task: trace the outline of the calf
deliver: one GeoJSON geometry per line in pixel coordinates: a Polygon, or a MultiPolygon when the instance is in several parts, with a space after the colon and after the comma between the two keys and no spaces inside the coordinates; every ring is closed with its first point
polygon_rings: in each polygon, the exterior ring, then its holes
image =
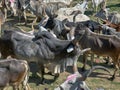
{"type": "Polygon", "coordinates": [[[29,74],[29,67],[26,61],[22,60],[12,59],[2,59],[0,62],[0,88],[4,88],[9,85],[11,85],[13,88],[13,90],[18,90],[18,89],[21,83],[24,87],[26,89],[24,90],[29,90],[29,87],[27,83],[29,74]]]}

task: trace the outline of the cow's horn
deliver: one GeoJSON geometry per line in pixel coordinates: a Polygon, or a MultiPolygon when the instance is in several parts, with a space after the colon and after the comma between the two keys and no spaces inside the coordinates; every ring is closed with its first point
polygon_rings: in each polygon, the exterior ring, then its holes
{"type": "Polygon", "coordinates": [[[67,24],[63,24],[65,29],[65,30],[70,31],[72,29],[69,27],[65,25],[67,24]]]}
{"type": "Polygon", "coordinates": [[[96,69],[102,69],[108,72],[109,73],[111,72],[106,68],[102,66],[94,66],[94,67],[84,73],[83,72],[83,76],[79,79],[82,81],[85,81],[90,74],[96,69]]]}
{"type": "Polygon", "coordinates": [[[91,48],[87,48],[82,50],[81,51],[82,54],[86,52],[91,50],[91,48]]]}

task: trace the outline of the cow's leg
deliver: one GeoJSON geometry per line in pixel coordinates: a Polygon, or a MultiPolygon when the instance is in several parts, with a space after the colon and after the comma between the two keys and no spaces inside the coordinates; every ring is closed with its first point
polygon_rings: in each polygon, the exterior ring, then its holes
{"type": "Polygon", "coordinates": [[[34,25],[36,22],[38,18],[37,17],[33,20],[32,25],[32,31],[34,31],[34,25]]]}
{"type": "Polygon", "coordinates": [[[44,65],[42,64],[40,65],[41,75],[41,83],[44,84],[44,78],[45,72],[44,65]]]}
{"type": "Polygon", "coordinates": [[[98,5],[97,7],[95,4],[95,12],[97,12],[98,5]]]}
{"type": "Polygon", "coordinates": [[[114,80],[116,76],[117,71],[119,70],[118,65],[115,65],[115,69],[114,73],[111,78],[111,80],[114,80]]]}
{"type": "Polygon", "coordinates": [[[14,85],[13,88],[13,90],[19,90],[18,86],[14,85]]]}
{"type": "Polygon", "coordinates": [[[54,76],[54,81],[59,77],[59,73],[56,73],[54,76]]]}
{"type": "Polygon", "coordinates": [[[91,69],[93,66],[94,58],[94,54],[92,52],[91,57],[91,69]]]}
{"type": "Polygon", "coordinates": [[[2,24],[0,20],[0,37],[2,33],[2,30],[1,32],[2,29],[2,24]]]}
{"type": "Polygon", "coordinates": [[[86,56],[87,58],[87,54],[83,54],[83,64],[82,71],[85,71],[86,67],[87,60],[86,56]]]}
{"type": "Polygon", "coordinates": [[[116,76],[117,72],[119,69],[119,58],[117,57],[112,57],[113,61],[114,61],[115,69],[115,70],[112,77],[111,76],[111,80],[114,80],[116,76]]]}
{"type": "Polygon", "coordinates": [[[18,18],[19,16],[18,20],[19,18],[19,23],[21,23],[22,11],[20,10],[18,10],[18,18]]]}
{"type": "Polygon", "coordinates": [[[5,16],[5,22],[7,19],[7,9],[5,7],[4,11],[5,13],[4,12],[5,16]]]}
{"type": "Polygon", "coordinates": [[[27,17],[25,9],[23,13],[24,14],[25,24],[26,26],[27,24],[27,17]]]}
{"type": "Polygon", "coordinates": [[[75,61],[73,67],[73,71],[74,73],[78,72],[77,63],[77,61],[75,61]]]}

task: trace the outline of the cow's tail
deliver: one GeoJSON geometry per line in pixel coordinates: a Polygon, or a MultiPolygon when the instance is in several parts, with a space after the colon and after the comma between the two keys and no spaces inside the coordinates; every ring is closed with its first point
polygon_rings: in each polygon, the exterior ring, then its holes
{"type": "Polygon", "coordinates": [[[22,84],[24,89],[26,90],[30,90],[29,83],[28,85],[29,75],[30,69],[28,64],[27,61],[22,61],[24,62],[23,65],[25,66],[25,70],[23,82],[22,84]]]}

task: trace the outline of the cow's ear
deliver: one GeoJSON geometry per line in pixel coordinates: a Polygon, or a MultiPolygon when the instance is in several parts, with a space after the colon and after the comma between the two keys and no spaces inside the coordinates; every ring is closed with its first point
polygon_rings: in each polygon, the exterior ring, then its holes
{"type": "Polygon", "coordinates": [[[66,23],[68,22],[68,18],[66,18],[61,22],[66,23]]]}
{"type": "Polygon", "coordinates": [[[56,14],[54,14],[52,18],[57,18],[59,16],[56,14]]]}

